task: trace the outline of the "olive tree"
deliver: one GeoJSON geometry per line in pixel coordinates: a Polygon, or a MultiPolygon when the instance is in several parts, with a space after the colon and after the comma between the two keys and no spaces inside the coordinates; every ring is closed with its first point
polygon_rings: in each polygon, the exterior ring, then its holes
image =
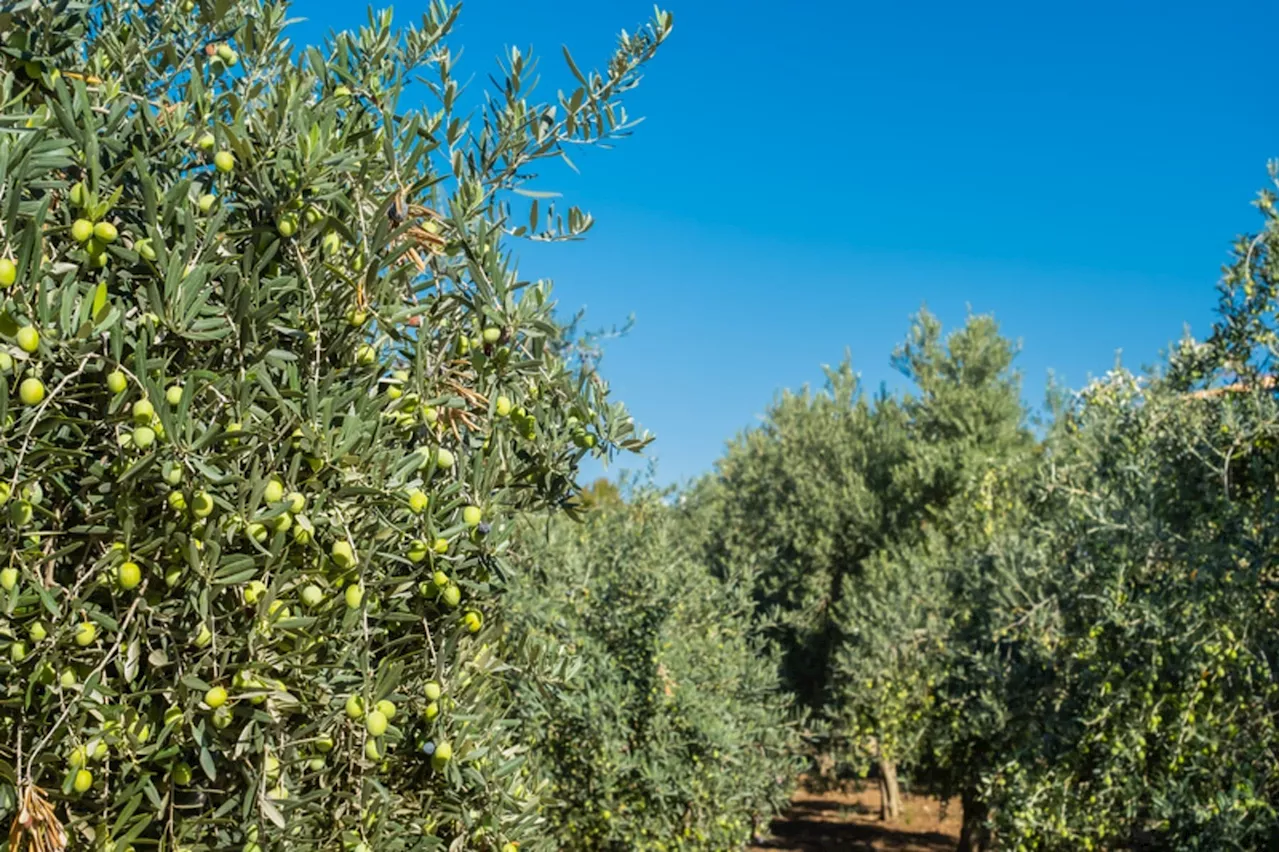
{"type": "Polygon", "coordinates": [[[1059,460],[1073,466],[1052,483],[1066,505],[1054,510],[1051,528],[1033,527],[965,568],[982,583],[956,647],[975,658],[947,669],[963,699],[957,712],[964,735],[951,742],[948,757],[973,780],[966,799],[968,848],[984,848],[990,827],[1000,848],[1103,848],[1135,843],[1167,848],[1255,848],[1259,838],[1274,832],[1275,790],[1274,684],[1268,662],[1274,617],[1274,591],[1268,592],[1267,534],[1249,506],[1238,507],[1250,520],[1212,512],[1239,536],[1227,543],[1185,496],[1155,493],[1166,488],[1209,490],[1188,480],[1204,457],[1185,452],[1204,412],[1188,413],[1185,399],[1164,398],[1122,373],[1089,388],[1079,424],[1087,434],[1059,460]],[[1099,449],[1126,460],[1100,476],[1094,467],[1099,449]],[[1192,530],[1179,522],[1201,514],[1192,530]]]}
{"type": "Polygon", "coordinates": [[[668,14],[620,40],[602,72],[581,72],[565,54],[577,87],[548,104],[529,100],[534,62],[514,49],[504,58],[495,90],[473,113],[464,109],[449,35],[459,8],[433,2],[417,27],[392,28],[390,13],[371,14],[367,26],[297,51],[286,41],[287,4],[254,0],[18,2],[0,13],[0,505],[0,816],[12,819],[11,848],[310,849],[505,848],[537,842],[538,804],[518,736],[502,719],[505,684],[490,646],[501,619],[508,530],[523,512],[566,504],[582,456],[638,448],[645,442],[557,322],[546,284],[521,281],[509,250],[511,238],[577,239],[592,223],[583,211],[555,209],[526,187],[537,164],[565,156],[568,147],[624,136],[631,124],[619,101],[671,30],[668,14]],[[427,103],[407,107],[403,87],[418,79],[427,103]]]}
{"type": "Polygon", "coordinates": [[[995,505],[1010,500],[1009,487],[1024,475],[1037,447],[1026,428],[1018,374],[1012,369],[1017,347],[1001,335],[991,316],[971,316],[963,327],[944,336],[940,322],[925,312],[914,323],[907,341],[895,352],[894,363],[915,387],[900,401],[883,399],[876,409],[876,427],[898,435],[880,497],[884,510],[879,549],[843,580],[846,584],[835,610],[840,632],[831,688],[831,709],[851,738],[877,766],[886,817],[896,815],[899,808],[898,764],[921,770],[935,701],[934,688],[944,660],[944,642],[953,606],[941,555],[995,533],[995,505]]]}
{"type": "Polygon", "coordinates": [[[966,795],[965,849],[1259,849],[1274,843],[1277,806],[1276,570],[1280,554],[1277,541],[1276,262],[1276,194],[1268,190],[1258,201],[1266,221],[1262,232],[1240,240],[1220,286],[1219,315],[1207,340],[1180,340],[1160,370],[1141,375],[1119,369],[1093,382],[1064,406],[1049,437],[1046,459],[1019,522],[969,557],[953,555],[958,606],[946,679],[939,691],[951,722],[939,730],[938,748],[966,795]]]}
{"type": "Polygon", "coordinates": [[[821,710],[826,697],[831,658],[838,631],[832,619],[832,603],[842,590],[842,578],[875,549],[882,511],[877,495],[884,489],[869,480],[886,475],[883,463],[878,471],[872,467],[893,453],[880,448],[876,441],[887,432],[873,428],[874,412],[848,362],[827,372],[828,386],[821,391],[784,392],[767,411],[761,426],[735,438],[717,463],[711,484],[693,498],[708,505],[704,546],[716,570],[727,577],[746,572],[746,565],[760,568],[750,573],[759,610],[769,620],[767,634],[783,651],[781,674],[785,685],[811,712],[821,710]]]}
{"type": "Polygon", "coordinates": [[[518,689],[535,762],[550,779],[549,830],[560,848],[603,850],[740,849],[786,802],[798,770],[797,729],[789,697],[780,690],[772,651],[752,633],[753,606],[749,588],[719,579],[695,559],[684,517],[650,488],[633,489],[627,500],[602,500],[576,524],[564,519],[529,527],[518,540],[529,564],[513,594],[510,641],[564,648],[566,673],[558,689],[548,689],[536,680],[518,689]]]}
{"type": "Polygon", "coordinates": [[[825,770],[836,777],[875,769],[881,785],[883,816],[895,816],[899,808],[898,765],[914,763],[926,739],[934,678],[951,603],[945,574],[926,555],[988,533],[981,516],[986,503],[1003,498],[1004,486],[1026,463],[1035,445],[1025,427],[1017,374],[1011,369],[1016,350],[989,317],[971,316],[964,327],[946,336],[937,318],[922,311],[893,362],[915,387],[902,396],[866,396],[848,362],[829,372],[826,392],[784,393],[768,412],[763,425],[733,441],[703,499],[718,507],[705,546],[721,572],[732,572],[750,564],[764,630],[784,648],[783,680],[815,715],[817,744],[825,770]]]}

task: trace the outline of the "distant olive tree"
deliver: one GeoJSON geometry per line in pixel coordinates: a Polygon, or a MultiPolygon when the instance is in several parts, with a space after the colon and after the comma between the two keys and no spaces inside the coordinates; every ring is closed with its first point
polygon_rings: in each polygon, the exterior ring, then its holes
{"type": "Polygon", "coordinates": [[[985,508],[1000,500],[1036,448],[1025,427],[1017,374],[1011,369],[1016,350],[989,317],[972,316],[963,328],[944,337],[939,321],[922,311],[893,361],[915,386],[908,395],[867,397],[848,362],[829,371],[826,392],[783,393],[767,413],[763,424],[732,442],[711,481],[694,498],[712,506],[703,547],[722,575],[748,577],[753,584],[762,631],[782,648],[782,681],[813,714],[814,742],[822,764],[836,777],[875,769],[881,785],[883,816],[894,817],[899,809],[898,765],[916,765],[930,724],[931,695],[952,605],[945,571],[922,554],[992,534],[985,508]]]}
{"type": "Polygon", "coordinates": [[[776,663],[770,649],[750,631],[753,608],[749,588],[720,580],[695,559],[683,516],[651,488],[636,487],[624,500],[603,501],[585,514],[581,524],[561,519],[529,526],[519,540],[528,561],[515,590],[509,642],[561,647],[567,670],[561,688],[547,689],[535,681],[518,691],[534,763],[549,779],[546,815],[556,848],[594,850],[740,849],[786,803],[798,771],[798,733],[789,697],[778,688],[776,663]]]}

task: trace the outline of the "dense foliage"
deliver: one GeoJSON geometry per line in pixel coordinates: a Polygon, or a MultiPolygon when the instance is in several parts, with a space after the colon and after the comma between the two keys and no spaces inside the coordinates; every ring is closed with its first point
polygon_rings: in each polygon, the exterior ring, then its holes
{"type": "Polygon", "coordinates": [[[745,586],[720,582],[692,557],[682,516],[651,491],[641,490],[625,502],[617,498],[598,500],[581,525],[564,521],[529,530],[529,564],[514,592],[513,635],[570,648],[575,672],[559,689],[525,689],[521,701],[536,744],[535,761],[551,777],[549,817],[557,847],[600,850],[739,849],[786,801],[796,773],[797,733],[787,697],[778,689],[776,666],[766,647],[751,635],[752,602],[745,586]]]}
{"type": "Polygon", "coordinates": [[[1266,655],[1275,652],[1274,401],[1264,393],[1226,403],[1192,400],[1120,373],[1089,388],[1070,417],[1073,437],[1054,442],[1055,468],[1036,494],[1047,501],[1013,540],[999,542],[973,566],[975,603],[960,626],[964,646],[977,660],[947,669],[969,701],[998,697],[1008,729],[995,734],[981,727],[980,787],[1002,838],[1025,840],[1027,848],[1110,848],[1139,838],[1159,848],[1260,848],[1274,834],[1276,690],[1266,655]]]}
{"type": "Polygon", "coordinates": [[[288,6],[267,0],[16,0],[0,9],[0,819],[11,824],[6,850],[589,850],[738,849],[782,806],[804,755],[825,782],[875,774],[888,817],[899,808],[898,777],[962,800],[962,849],[1255,849],[1273,846],[1278,807],[1277,662],[1277,210],[1273,187],[1259,198],[1265,226],[1236,244],[1209,337],[1181,340],[1154,371],[1115,371],[1056,403],[1038,435],[1022,403],[1013,345],[981,315],[949,334],[924,311],[893,358],[911,387],[868,395],[848,363],[829,371],[825,390],[781,394],[758,427],[735,438],[714,473],[675,501],[647,489],[576,485],[580,461],[646,445],[596,371],[597,348],[557,318],[547,284],[520,280],[511,241],[578,239],[592,218],[526,186],[540,163],[628,133],[622,99],[672,28],[666,12],[619,43],[601,72],[584,73],[564,54],[575,88],[548,104],[531,101],[534,61],[512,49],[483,98],[460,86],[449,41],[459,8],[433,1],[417,27],[394,29],[389,12],[305,50],[287,43],[288,6]],[[426,105],[404,109],[407,85],[426,105]]]}
{"type": "Polygon", "coordinates": [[[760,427],[732,442],[714,477],[693,492],[716,519],[705,550],[722,575],[745,569],[754,579],[760,630],[782,642],[782,677],[820,721],[814,744],[818,770],[877,769],[888,815],[893,814],[898,766],[944,793],[959,793],[964,811],[963,849],[1254,849],[1273,843],[1277,808],[1277,669],[1275,643],[1277,563],[1276,194],[1268,190],[1259,201],[1265,229],[1240,240],[1220,286],[1218,319],[1207,341],[1183,339],[1161,369],[1142,376],[1117,370],[1075,395],[1060,394],[1044,440],[1031,439],[1011,365],[1012,349],[982,317],[943,340],[935,321],[923,315],[895,359],[916,385],[913,394],[865,398],[847,365],[830,373],[827,393],[783,394],[760,427]]]}
{"type": "Polygon", "coordinates": [[[512,50],[493,94],[473,115],[462,107],[447,38],[458,9],[433,3],[418,27],[393,30],[389,13],[298,53],[285,42],[286,4],[253,0],[16,2],[0,11],[0,505],[0,810],[15,848],[310,849],[502,848],[541,836],[517,727],[502,722],[506,684],[486,643],[495,630],[510,522],[524,512],[561,506],[571,493],[579,459],[644,443],[554,319],[546,287],[519,280],[505,238],[575,238],[591,224],[580,211],[511,210],[511,198],[536,162],[627,131],[619,100],[670,30],[668,15],[622,39],[603,73],[573,72],[581,86],[551,105],[526,101],[532,62],[512,50]],[[420,77],[429,108],[399,106],[404,85],[420,77]]]}
{"type": "Polygon", "coordinates": [[[884,788],[886,816],[898,809],[896,766],[913,760],[924,745],[950,599],[944,574],[934,569],[926,555],[991,532],[987,525],[1003,484],[1025,461],[1034,444],[1024,429],[1017,376],[1011,370],[1014,351],[989,317],[972,317],[963,329],[945,338],[937,319],[922,312],[894,361],[916,389],[910,395],[867,397],[848,363],[829,371],[826,392],[784,393],[768,412],[763,425],[731,443],[714,484],[696,497],[710,506],[708,556],[725,574],[744,564],[766,563],[756,570],[756,595],[762,610],[777,622],[769,631],[784,647],[783,676],[814,714],[822,771],[837,777],[875,765],[884,788]]]}
{"type": "Polygon", "coordinates": [[[1277,812],[1277,580],[1276,213],[1274,192],[1265,192],[1258,203],[1266,218],[1264,231],[1240,242],[1220,288],[1220,315],[1207,341],[1182,340],[1160,372],[1142,376],[1116,370],[1066,402],[1047,441],[1048,454],[1020,523],[983,550],[957,555],[954,654],[942,692],[952,724],[939,744],[950,769],[965,778],[964,787],[986,808],[1000,848],[1100,849],[1131,845],[1164,849],[1261,849],[1274,843],[1277,812]]]}

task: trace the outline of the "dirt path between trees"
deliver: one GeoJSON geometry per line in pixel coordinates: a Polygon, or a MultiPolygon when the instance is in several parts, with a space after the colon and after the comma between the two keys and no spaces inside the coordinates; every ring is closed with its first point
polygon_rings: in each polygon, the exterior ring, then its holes
{"type": "Polygon", "coordinates": [[[772,823],[770,837],[759,846],[750,847],[749,852],[884,852],[953,852],[958,841],[961,823],[960,802],[954,801],[944,813],[941,803],[935,799],[904,794],[902,815],[898,819],[884,822],[879,820],[879,796],[875,788],[851,792],[812,793],[799,790],[787,810],[772,823]]]}

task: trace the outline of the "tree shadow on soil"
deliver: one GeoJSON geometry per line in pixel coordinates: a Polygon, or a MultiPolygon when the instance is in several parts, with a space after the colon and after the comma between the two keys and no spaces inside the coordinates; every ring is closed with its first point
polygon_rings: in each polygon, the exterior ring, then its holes
{"type": "Polygon", "coordinates": [[[924,850],[942,852],[953,852],[956,842],[953,837],[937,832],[907,832],[880,826],[852,823],[842,823],[805,819],[801,813],[795,812],[791,817],[773,824],[771,838],[759,845],[759,849],[797,849],[830,852],[870,852],[874,850],[924,850]]]}
{"type": "Polygon", "coordinates": [[[751,848],[758,851],[773,850],[780,852],[915,852],[951,852],[956,848],[959,826],[958,809],[944,808],[941,802],[931,797],[908,794],[904,797],[904,814],[896,820],[880,822],[877,793],[865,788],[844,792],[832,790],[816,793],[799,792],[786,811],[771,823],[769,838],[751,848]]]}

